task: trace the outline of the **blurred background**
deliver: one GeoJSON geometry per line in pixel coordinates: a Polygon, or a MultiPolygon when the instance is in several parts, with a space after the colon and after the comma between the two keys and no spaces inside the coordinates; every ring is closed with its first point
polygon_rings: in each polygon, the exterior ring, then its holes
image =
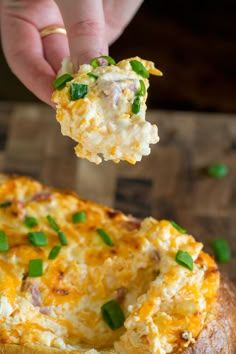
{"type": "MultiPolygon", "coordinates": [[[[117,60],[126,58],[136,55],[153,60],[164,73],[164,79],[152,79],[152,88],[149,93],[149,107],[153,108],[168,109],[228,112],[236,112],[236,106],[235,92],[236,88],[236,4],[235,0],[180,0],[176,1],[170,0],[145,0],[139,11],[122,36],[111,48],[110,54],[117,60]]],[[[35,97],[24,88],[10,72],[1,53],[0,58],[0,78],[5,84],[0,86],[0,100],[35,101],[35,97]]]]}

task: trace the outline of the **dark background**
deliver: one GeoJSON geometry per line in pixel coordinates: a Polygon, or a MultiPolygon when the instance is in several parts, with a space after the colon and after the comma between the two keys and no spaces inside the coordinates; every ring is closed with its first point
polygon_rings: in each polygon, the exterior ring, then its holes
{"type": "MultiPolygon", "coordinates": [[[[182,0],[178,1],[170,0],[146,0],[135,17],[119,40],[111,47],[110,54],[117,60],[137,55],[145,59],[149,59],[155,62],[158,68],[162,70],[165,76],[161,78],[155,77],[151,79],[148,102],[150,108],[223,112],[236,113],[236,0],[208,0],[200,1],[182,0]]],[[[0,75],[1,79],[0,92],[0,100],[7,101],[37,101],[37,99],[21,85],[8,68],[1,52],[0,55],[0,75]]]]}

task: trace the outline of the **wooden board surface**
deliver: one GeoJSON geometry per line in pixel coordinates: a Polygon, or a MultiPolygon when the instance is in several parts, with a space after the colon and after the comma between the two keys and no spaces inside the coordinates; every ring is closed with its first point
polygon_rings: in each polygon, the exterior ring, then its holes
{"type": "Polygon", "coordinates": [[[204,242],[206,251],[212,252],[210,244],[212,239],[219,238],[225,238],[229,240],[232,252],[232,259],[230,263],[220,266],[236,282],[236,120],[236,116],[232,115],[183,112],[152,111],[148,112],[148,119],[159,126],[160,143],[152,147],[151,155],[145,158],[134,166],[124,163],[116,164],[107,162],[97,166],[85,160],[78,159],[73,152],[74,142],[70,139],[61,135],[59,125],[56,121],[54,111],[45,105],[37,104],[8,104],[0,103],[0,171],[30,175],[51,186],[73,189],[82,196],[113,207],[140,217],[150,216],[175,220],[179,224],[185,228],[198,239],[204,242]],[[221,179],[215,179],[206,175],[205,170],[213,162],[221,162],[227,164],[230,171],[228,175],[221,179]]]}

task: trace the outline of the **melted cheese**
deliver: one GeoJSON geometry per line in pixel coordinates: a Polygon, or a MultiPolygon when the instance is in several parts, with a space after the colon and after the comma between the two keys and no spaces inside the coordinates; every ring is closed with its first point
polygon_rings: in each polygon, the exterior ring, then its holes
{"type": "Polygon", "coordinates": [[[0,252],[0,343],[28,344],[36,343],[46,347],[71,350],[75,353],[118,353],[123,354],[142,353],[177,353],[194,341],[203,327],[210,307],[216,300],[216,296],[219,285],[219,276],[216,264],[211,257],[202,251],[202,245],[189,235],[181,233],[175,229],[169,221],[147,218],[141,221],[113,210],[82,199],[72,193],[50,189],[33,180],[23,177],[15,177],[7,178],[2,175],[0,187],[0,202],[11,201],[12,205],[0,209],[0,228],[8,236],[9,248],[8,252],[0,252]],[[112,299],[119,301],[126,318],[124,325],[120,329],[112,331],[103,320],[101,314],[101,305],[112,299]],[[67,237],[68,245],[63,247],[55,260],[48,260],[48,255],[52,247],[60,243],[57,234],[48,223],[46,215],[51,215],[67,237]],[[29,231],[44,231],[48,238],[48,245],[44,247],[34,247],[28,240],[27,235],[29,231]],[[194,260],[193,272],[175,262],[175,255],[179,249],[187,251],[194,260]],[[44,272],[43,276],[34,278],[28,276],[29,259],[42,258],[44,272]],[[96,233],[96,228],[104,228],[114,242],[114,247],[107,246],[96,233]],[[83,210],[86,214],[86,221],[76,224],[72,223],[72,214],[83,210]],[[29,230],[24,223],[25,216],[34,216],[38,221],[38,225],[29,230]]]}
{"type": "MultiPolygon", "coordinates": [[[[159,139],[157,126],[150,123],[145,120],[147,92],[143,95],[145,96],[140,96],[140,110],[136,115],[132,111],[132,104],[140,88],[140,80],[143,80],[146,90],[146,92],[149,86],[149,81],[136,73],[129,63],[131,59],[139,60],[149,72],[154,75],[163,75],[160,71],[154,67],[153,63],[136,57],[130,59],[124,60],[114,65],[97,66],[94,70],[91,65],[85,64],[80,66],[78,73],[74,74],[73,80],[67,83],[64,89],[54,91],[52,101],[56,103],[57,107],[57,112],[56,117],[61,126],[62,134],[69,136],[79,144],[74,148],[77,155],[97,164],[101,163],[102,159],[117,162],[121,160],[125,160],[132,164],[141,160],[142,156],[151,154],[149,145],[157,143],[159,139]],[[70,86],[75,83],[80,84],[84,84],[88,86],[88,92],[84,97],[74,101],[70,100],[69,94],[70,86]],[[86,74],[91,72],[97,76],[97,80],[86,74]]],[[[71,72],[71,66],[64,61],[60,75],[66,72],[71,72]]]]}

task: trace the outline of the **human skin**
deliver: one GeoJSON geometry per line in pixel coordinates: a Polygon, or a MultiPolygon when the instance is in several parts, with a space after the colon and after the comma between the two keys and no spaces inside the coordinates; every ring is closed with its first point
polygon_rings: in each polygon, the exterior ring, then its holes
{"type": "Polygon", "coordinates": [[[1,29],[2,45],[5,56],[9,66],[14,74],[21,80],[23,84],[41,100],[51,105],[52,83],[64,57],[71,55],[72,61],[76,71],[80,64],[87,63],[94,57],[108,54],[109,45],[115,41],[121,34],[130,21],[141,4],[143,0],[85,0],[36,0],[0,0],[1,29]],[[44,28],[52,26],[65,27],[67,31],[67,36],[60,34],[52,34],[41,39],[40,32],[44,28]]]}

